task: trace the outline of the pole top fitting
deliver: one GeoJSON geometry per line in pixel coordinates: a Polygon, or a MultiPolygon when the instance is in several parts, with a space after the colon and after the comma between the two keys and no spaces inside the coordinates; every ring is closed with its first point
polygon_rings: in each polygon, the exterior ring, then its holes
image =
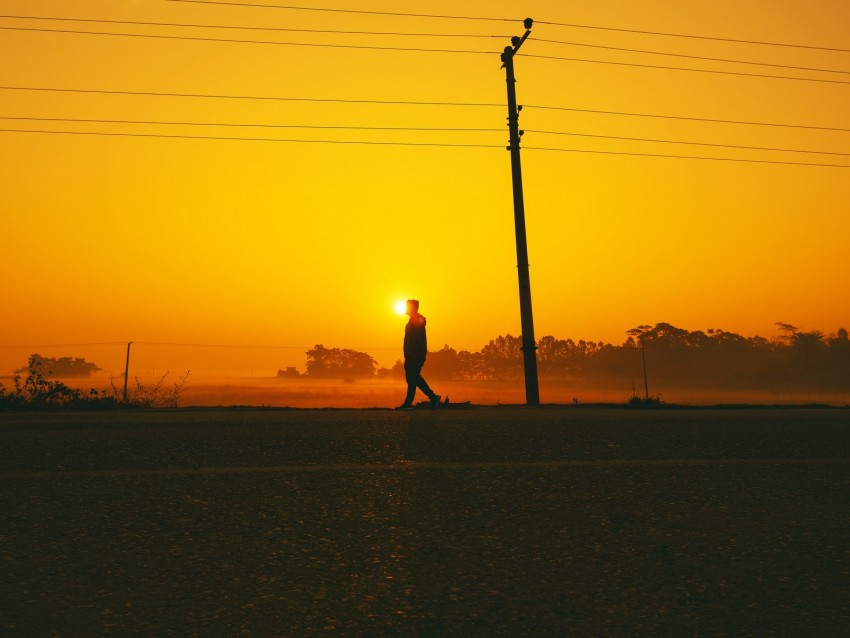
{"type": "Polygon", "coordinates": [[[531,29],[533,24],[533,19],[529,18],[526,18],[523,23],[526,30],[531,29]]]}

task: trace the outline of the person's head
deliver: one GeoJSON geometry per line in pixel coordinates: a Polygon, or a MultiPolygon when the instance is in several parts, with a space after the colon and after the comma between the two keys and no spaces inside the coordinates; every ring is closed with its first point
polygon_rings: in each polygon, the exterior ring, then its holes
{"type": "Polygon", "coordinates": [[[406,303],[406,309],[405,314],[411,316],[418,313],[419,305],[419,301],[414,299],[409,299],[406,303]]]}

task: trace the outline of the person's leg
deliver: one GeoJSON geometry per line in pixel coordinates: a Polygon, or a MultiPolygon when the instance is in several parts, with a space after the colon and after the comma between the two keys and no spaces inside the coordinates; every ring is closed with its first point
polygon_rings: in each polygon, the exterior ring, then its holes
{"type": "Polygon", "coordinates": [[[437,396],[429,386],[425,379],[421,376],[420,372],[416,385],[431,401],[437,396]]]}
{"type": "Polygon", "coordinates": [[[421,365],[417,366],[414,362],[410,362],[406,360],[404,366],[407,385],[407,394],[403,404],[404,406],[408,406],[412,405],[416,390],[418,381],[421,378],[419,373],[421,369],[421,365]]]}

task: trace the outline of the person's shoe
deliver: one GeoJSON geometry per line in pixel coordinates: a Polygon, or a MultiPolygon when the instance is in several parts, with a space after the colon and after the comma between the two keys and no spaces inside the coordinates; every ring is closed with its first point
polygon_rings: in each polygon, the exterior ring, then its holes
{"type": "Polygon", "coordinates": [[[431,407],[432,409],[436,409],[439,405],[440,404],[441,396],[436,394],[430,399],[431,407]]]}
{"type": "Polygon", "coordinates": [[[407,404],[403,404],[395,408],[395,410],[400,411],[409,411],[414,409],[413,405],[407,404]]]}

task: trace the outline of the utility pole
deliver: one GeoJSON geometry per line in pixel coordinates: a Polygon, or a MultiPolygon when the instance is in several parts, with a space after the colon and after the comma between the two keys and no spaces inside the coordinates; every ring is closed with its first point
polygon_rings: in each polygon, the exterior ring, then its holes
{"type": "Polygon", "coordinates": [[[509,145],[511,160],[516,243],[519,290],[526,397],[526,405],[539,405],[539,392],[536,347],[534,332],[525,219],[520,150],[520,139],[523,132],[519,130],[519,113],[522,107],[517,105],[515,85],[514,56],[529,35],[533,22],[532,18],[525,18],[524,25],[526,32],[522,37],[513,37],[511,46],[506,47],[501,57],[506,74],[508,109],[509,145]]]}
{"type": "Polygon", "coordinates": [[[128,398],[128,379],[129,373],[130,353],[130,349],[132,342],[127,343],[126,359],[125,368],[123,394],[123,400],[126,405],[128,398]]]}

